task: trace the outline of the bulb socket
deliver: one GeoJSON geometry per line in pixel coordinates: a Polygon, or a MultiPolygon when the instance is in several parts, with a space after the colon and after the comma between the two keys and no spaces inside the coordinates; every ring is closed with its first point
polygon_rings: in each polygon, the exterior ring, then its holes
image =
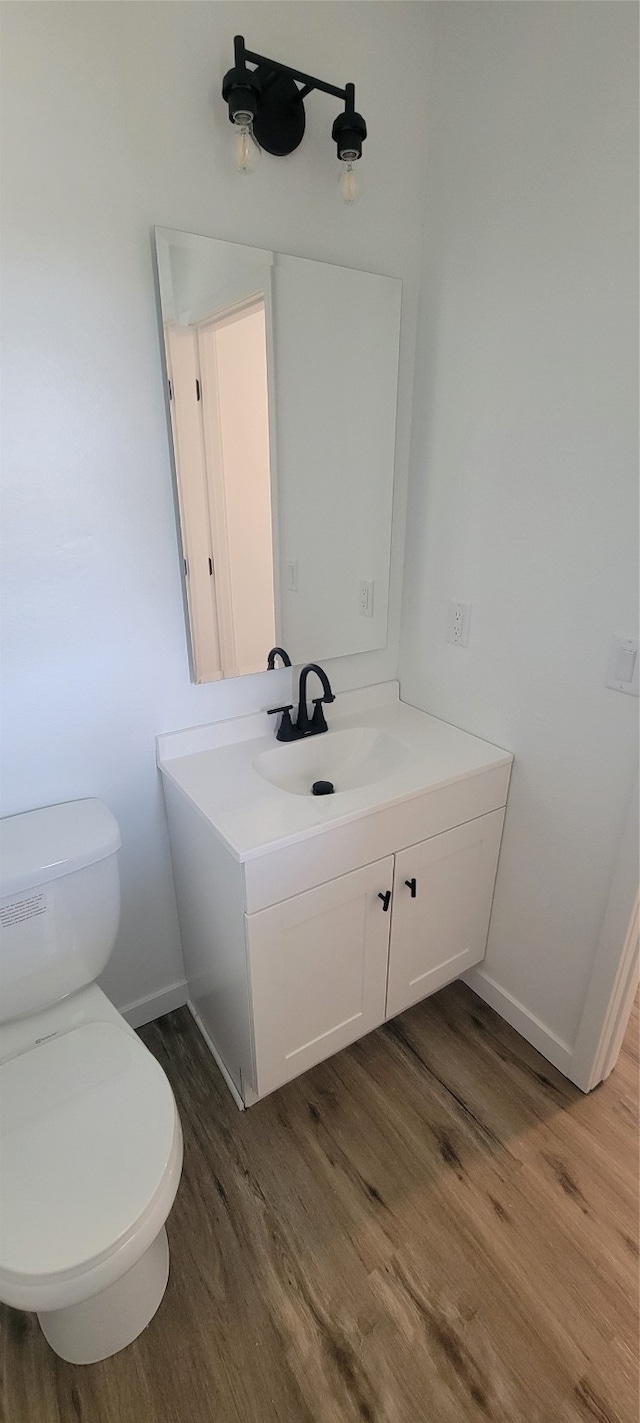
{"type": "Polygon", "coordinates": [[[366,124],[361,115],[353,111],[349,111],[345,111],[337,116],[332,127],[332,138],[336,142],[338,158],[345,161],[357,161],[362,156],[362,145],[367,136],[366,124]]]}
{"type": "Polygon", "coordinates": [[[225,75],[222,87],[222,94],[229,107],[229,119],[232,123],[236,123],[236,114],[249,114],[255,119],[261,95],[261,85],[254,72],[249,70],[245,67],[235,67],[225,75]]]}

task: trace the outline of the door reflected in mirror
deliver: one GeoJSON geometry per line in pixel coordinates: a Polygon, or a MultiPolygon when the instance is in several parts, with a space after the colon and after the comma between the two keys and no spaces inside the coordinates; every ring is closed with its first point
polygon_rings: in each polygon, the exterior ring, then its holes
{"type": "Polygon", "coordinates": [[[178,520],[192,676],[199,683],[265,670],[270,647],[284,645],[294,663],[335,657],[386,645],[401,285],[399,280],[158,228],[156,245],[178,520]]]}

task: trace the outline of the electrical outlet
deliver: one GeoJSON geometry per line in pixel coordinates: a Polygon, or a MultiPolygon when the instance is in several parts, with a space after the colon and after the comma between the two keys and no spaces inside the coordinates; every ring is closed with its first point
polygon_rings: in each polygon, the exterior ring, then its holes
{"type": "Polygon", "coordinates": [[[361,580],[359,586],[359,611],[360,615],[371,618],[373,617],[374,581],[361,580]]]}
{"type": "Polygon", "coordinates": [[[447,639],[450,643],[464,647],[468,646],[471,608],[471,604],[460,602],[450,602],[448,610],[447,627],[447,639]]]}

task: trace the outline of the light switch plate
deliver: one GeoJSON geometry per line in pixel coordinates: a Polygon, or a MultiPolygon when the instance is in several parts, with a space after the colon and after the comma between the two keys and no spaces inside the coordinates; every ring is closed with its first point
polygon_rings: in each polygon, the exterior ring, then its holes
{"type": "Polygon", "coordinates": [[[638,639],[615,636],[611,639],[605,686],[635,696],[640,696],[639,673],[638,639]]]}

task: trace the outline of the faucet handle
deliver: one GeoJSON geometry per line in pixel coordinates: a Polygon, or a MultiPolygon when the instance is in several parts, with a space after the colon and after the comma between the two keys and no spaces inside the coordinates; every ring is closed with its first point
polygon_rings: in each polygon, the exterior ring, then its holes
{"type": "Polygon", "coordinates": [[[267,714],[272,715],[282,713],[282,718],[276,734],[276,739],[281,742],[289,742],[298,739],[300,733],[296,729],[292,723],[290,713],[294,706],[290,704],[286,706],[269,709],[267,714]]]}
{"type": "Polygon", "coordinates": [[[325,696],[313,700],[314,710],[311,720],[310,727],[311,732],[318,733],[328,730],[328,728],[322,708],[323,701],[328,700],[325,696]]]}

